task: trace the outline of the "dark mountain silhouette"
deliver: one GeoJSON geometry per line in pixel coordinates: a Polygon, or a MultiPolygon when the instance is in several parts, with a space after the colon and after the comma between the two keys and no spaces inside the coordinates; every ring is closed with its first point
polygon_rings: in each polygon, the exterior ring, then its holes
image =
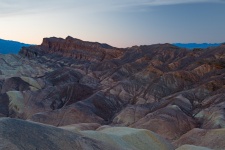
{"type": "Polygon", "coordinates": [[[17,54],[19,51],[23,46],[29,46],[32,44],[27,44],[14,41],[0,39],[0,54],[17,54]]]}
{"type": "Polygon", "coordinates": [[[222,43],[174,43],[174,45],[182,48],[192,49],[197,48],[202,48],[215,47],[220,45],[222,43]]]}

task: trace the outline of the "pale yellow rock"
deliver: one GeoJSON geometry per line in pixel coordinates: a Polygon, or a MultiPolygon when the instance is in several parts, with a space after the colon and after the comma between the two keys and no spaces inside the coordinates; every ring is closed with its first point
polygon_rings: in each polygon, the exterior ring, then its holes
{"type": "Polygon", "coordinates": [[[79,123],[77,124],[73,124],[65,126],[61,126],[60,128],[64,129],[69,131],[76,132],[84,130],[95,130],[101,126],[100,124],[96,123],[79,123]]]}
{"type": "Polygon", "coordinates": [[[31,91],[35,91],[40,90],[35,87],[31,86],[30,86],[29,87],[31,91]]]}
{"type": "Polygon", "coordinates": [[[137,129],[125,127],[112,127],[110,128],[103,128],[103,130],[95,131],[81,131],[80,133],[84,135],[85,136],[101,141],[108,144],[113,145],[118,149],[137,150],[174,150],[173,146],[164,139],[158,135],[148,130],[141,129],[137,129]]]}
{"type": "Polygon", "coordinates": [[[22,80],[28,83],[33,87],[36,89],[41,89],[41,87],[38,82],[34,79],[29,77],[21,77],[22,80]]]}
{"type": "Polygon", "coordinates": [[[199,66],[192,71],[194,73],[200,76],[202,76],[207,73],[215,69],[215,67],[207,64],[202,64],[204,65],[199,66]]]}
{"type": "Polygon", "coordinates": [[[9,109],[10,109],[16,112],[17,113],[22,114],[24,111],[25,107],[23,94],[19,91],[8,91],[7,94],[9,98],[9,109]]]}
{"type": "Polygon", "coordinates": [[[177,150],[212,150],[212,149],[204,147],[191,145],[182,145],[182,146],[176,149],[177,150]]]}

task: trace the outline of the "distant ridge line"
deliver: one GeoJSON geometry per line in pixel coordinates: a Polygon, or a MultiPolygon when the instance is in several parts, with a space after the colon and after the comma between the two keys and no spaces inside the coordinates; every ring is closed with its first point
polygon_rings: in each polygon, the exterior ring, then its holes
{"type": "Polygon", "coordinates": [[[190,49],[199,48],[205,48],[212,47],[216,47],[222,44],[223,43],[174,43],[172,44],[178,47],[190,49]]]}
{"type": "Polygon", "coordinates": [[[34,44],[26,44],[21,42],[9,40],[5,40],[0,38],[0,54],[17,54],[22,47],[27,47],[32,45],[34,44]]]}

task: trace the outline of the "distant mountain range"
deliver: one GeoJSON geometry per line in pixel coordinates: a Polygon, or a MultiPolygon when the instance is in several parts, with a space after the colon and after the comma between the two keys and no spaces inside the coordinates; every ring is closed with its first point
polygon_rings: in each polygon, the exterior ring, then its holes
{"type": "Polygon", "coordinates": [[[0,39],[0,54],[7,54],[11,53],[12,54],[17,54],[22,47],[26,46],[30,46],[30,44],[20,43],[21,42],[6,40],[0,39]]]}
{"type": "Polygon", "coordinates": [[[202,48],[215,47],[220,45],[222,43],[174,43],[173,45],[183,48],[191,49],[198,48],[202,48]]]}

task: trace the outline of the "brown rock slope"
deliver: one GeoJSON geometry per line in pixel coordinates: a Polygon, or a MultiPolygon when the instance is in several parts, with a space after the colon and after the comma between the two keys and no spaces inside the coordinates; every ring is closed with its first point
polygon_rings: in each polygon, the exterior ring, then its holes
{"type": "Polygon", "coordinates": [[[180,146],[184,144],[188,144],[200,146],[207,147],[213,149],[224,149],[225,145],[224,141],[225,135],[225,130],[223,129],[214,129],[208,130],[204,129],[200,129],[194,128],[196,129],[193,129],[187,133],[180,137],[181,138],[177,140],[173,143],[177,146],[180,146]]]}
{"type": "Polygon", "coordinates": [[[93,42],[85,42],[68,36],[66,39],[56,38],[44,38],[42,45],[21,48],[20,55],[2,55],[0,60],[3,65],[0,68],[0,88],[1,92],[0,97],[0,116],[14,117],[57,126],[63,126],[82,123],[87,124],[93,124],[116,126],[124,126],[151,130],[172,141],[176,140],[186,133],[194,128],[212,129],[223,128],[225,125],[224,110],[225,74],[225,45],[213,48],[189,50],[180,48],[170,44],[158,44],[147,46],[136,46],[124,49],[117,48],[104,44],[93,42]]]}

